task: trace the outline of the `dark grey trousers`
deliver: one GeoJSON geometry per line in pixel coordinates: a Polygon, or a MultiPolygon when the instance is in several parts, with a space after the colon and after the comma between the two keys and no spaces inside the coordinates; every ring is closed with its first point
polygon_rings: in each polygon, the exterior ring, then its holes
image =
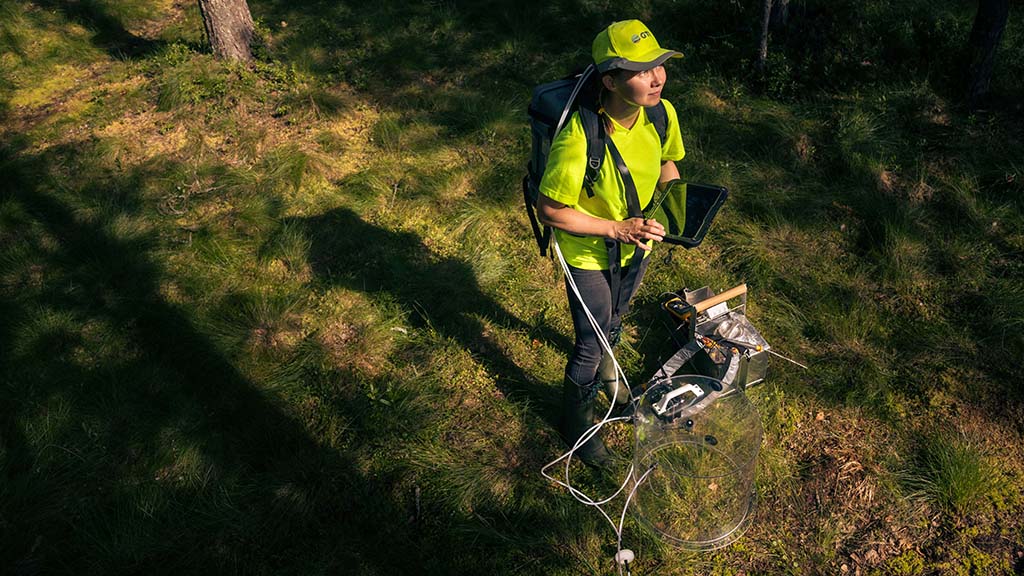
{"type": "MultiPolygon", "coordinates": [[[[625,269],[615,266],[610,270],[593,271],[569,267],[572,276],[587,306],[599,325],[606,338],[611,342],[621,328],[621,317],[628,312],[630,301],[636,293],[651,258],[644,258],[638,266],[631,265],[625,269]],[[619,294],[612,295],[612,287],[617,284],[619,294]],[[614,283],[613,274],[618,275],[618,281],[614,283]]],[[[598,388],[595,383],[598,368],[603,354],[597,334],[587,318],[582,306],[567,281],[566,288],[575,334],[575,343],[565,371],[565,377],[585,390],[580,400],[592,399],[598,388]]]]}

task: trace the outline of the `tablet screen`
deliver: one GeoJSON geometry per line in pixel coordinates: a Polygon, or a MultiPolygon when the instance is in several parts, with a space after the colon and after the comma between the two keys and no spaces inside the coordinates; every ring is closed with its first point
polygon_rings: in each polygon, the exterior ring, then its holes
{"type": "Polygon", "coordinates": [[[645,216],[659,221],[666,229],[665,242],[691,247],[699,245],[722,204],[728,196],[727,188],[713,185],[686,183],[676,180],[653,197],[651,204],[643,211],[645,216]]]}

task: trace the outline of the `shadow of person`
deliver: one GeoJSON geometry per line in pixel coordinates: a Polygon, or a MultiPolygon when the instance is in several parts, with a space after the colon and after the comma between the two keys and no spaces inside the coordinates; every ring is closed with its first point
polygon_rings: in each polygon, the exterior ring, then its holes
{"type": "MultiPolygon", "coordinates": [[[[416,234],[386,230],[366,222],[350,209],[338,208],[314,217],[293,220],[290,225],[298,224],[310,242],[308,258],[314,273],[323,282],[369,293],[386,293],[411,312],[409,317],[412,322],[430,326],[442,335],[453,339],[475,356],[496,379],[499,389],[507,395],[523,397],[539,408],[539,415],[552,425],[557,423],[556,399],[553,388],[536,380],[510,359],[488,324],[492,323],[504,328],[528,332],[532,328],[512,315],[498,302],[482,290],[471,267],[464,260],[436,255],[416,234]]],[[[562,350],[570,350],[568,339],[549,330],[540,330],[539,338],[562,350]]]]}
{"type": "Polygon", "coordinates": [[[157,50],[164,43],[137,35],[127,30],[119,18],[110,12],[103,3],[92,0],[67,1],[57,0],[38,0],[37,4],[41,7],[60,12],[69,20],[79,24],[93,31],[92,41],[96,46],[105,50],[112,56],[117,57],[136,58],[150,54],[157,50]]]}

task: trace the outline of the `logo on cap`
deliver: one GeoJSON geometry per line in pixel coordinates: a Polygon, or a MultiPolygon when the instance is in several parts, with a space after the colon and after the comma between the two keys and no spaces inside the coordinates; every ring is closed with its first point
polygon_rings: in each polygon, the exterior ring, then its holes
{"type": "Polygon", "coordinates": [[[631,38],[631,40],[634,44],[640,42],[641,39],[645,39],[649,37],[651,33],[645,31],[638,34],[634,34],[631,38]]]}

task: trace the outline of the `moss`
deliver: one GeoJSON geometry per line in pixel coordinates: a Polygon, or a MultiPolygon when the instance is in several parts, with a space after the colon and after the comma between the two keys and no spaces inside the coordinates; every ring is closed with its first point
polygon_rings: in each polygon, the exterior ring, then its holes
{"type": "Polygon", "coordinates": [[[10,104],[14,106],[37,107],[50,103],[73,87],[86,76],[86,71],[78,67],[67,65],[58,65],[47,70],[46,76],[29,86],[16,91],[10,100],[10,104]]]}
{"type": "Polygon", "coordinates": [[[873,575],[882,576],[882,574],[896,576],[919,576],[924,573],[926,566],[925,559],[921,553],[915,550],[908,550],[886,561],[885,568],[871,572],[873,575]]]}
{"type": "Polygon", "coordinates": [[[992,555],[973,546],[968,545],[965,550],[950,550],[950,560],[936,564],[935,568],[944,574],[950,574],[956,576],[979,576],[1000,573],[1010,573],[1011,569],[1008,559],[998,559],[992,555]]]}

